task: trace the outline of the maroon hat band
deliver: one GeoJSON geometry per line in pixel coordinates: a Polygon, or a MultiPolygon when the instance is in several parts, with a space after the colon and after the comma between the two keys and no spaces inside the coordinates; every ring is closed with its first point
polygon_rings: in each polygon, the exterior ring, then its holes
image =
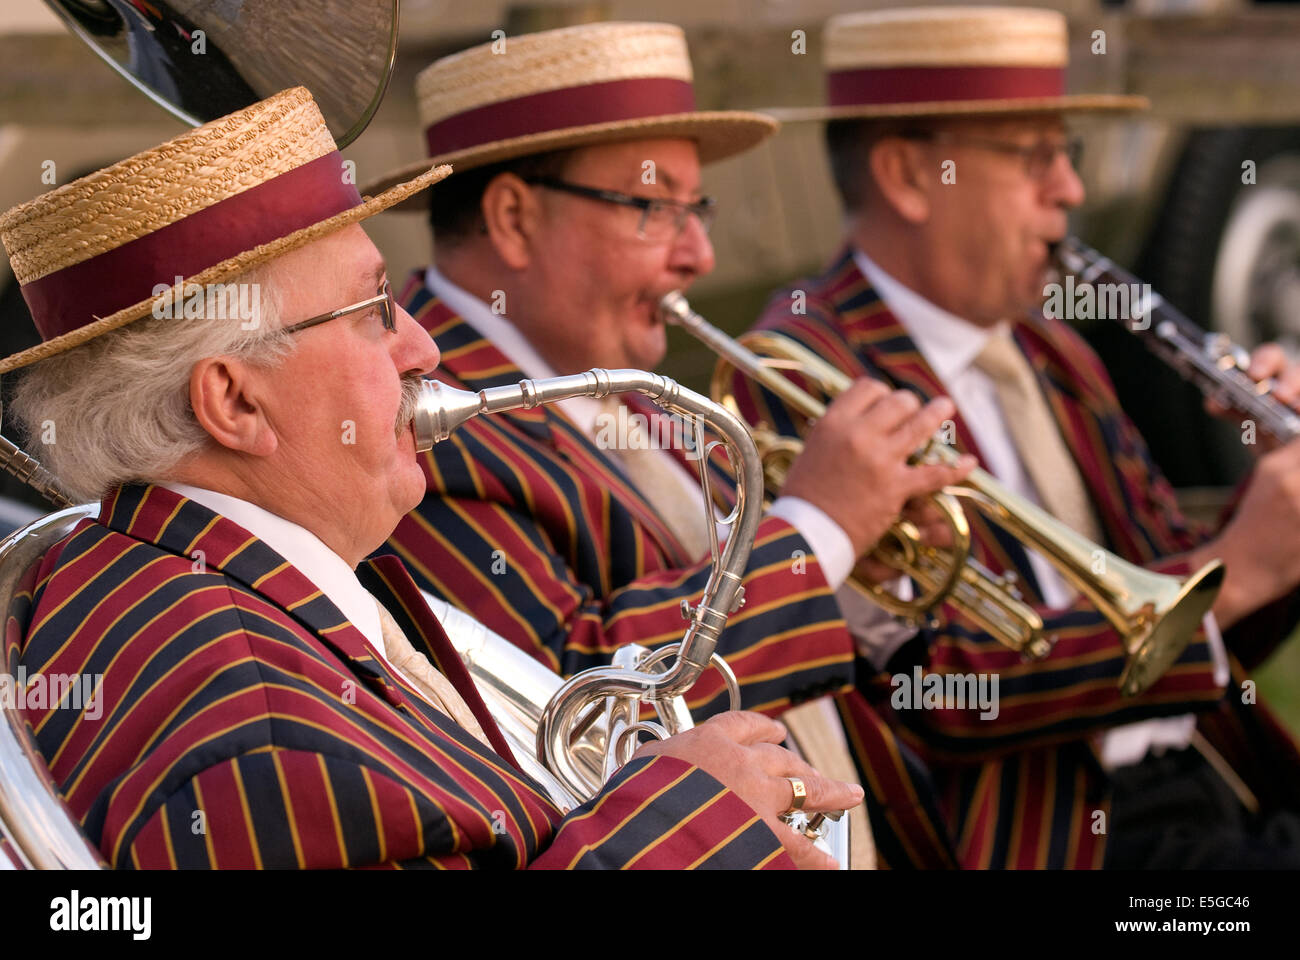
{"type": "Polygon", "coordinates": [[[429,156],[438,156],[479,145],[534,134],[596,124],[691,112],[696,109],[693,85],[680,79],[647,77],[625,79],[550,90],[513,99],[486,104],[440,120],[425,129],[429,156]]]}
{"type": "Polygon", "coordinates": [[[955,66],[951,67],[918,67],[872,68],[830,72],[828,76],[828,103],[831,107],[973,100],[997,100],[1059,97],[1065,94],[1065,70],[1059,67],[955,66]]]}
{"type": "Polygon", "coordinates": [[[62,335],[154,296],[153,289],[161,283],[171,287],[177,276],[190,277],[228,259],[332,217],[363,202],[355,184],[345,182],[343,160],[336,150],[124,244],[23,285],[22,291],[43,341],[62,335]]]}

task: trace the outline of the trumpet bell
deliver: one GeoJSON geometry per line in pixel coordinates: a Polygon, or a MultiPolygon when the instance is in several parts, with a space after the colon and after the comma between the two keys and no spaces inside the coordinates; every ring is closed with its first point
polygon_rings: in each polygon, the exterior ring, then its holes
{"type": "Polygon", "coordinates": [[[1151,586],[1146,596],[1168,595],[1172,586],[1166,582],[1172,579],[1176,588],[1166,603],[1146,602],[1138,606],[1128,644],[1129,660],[1119,682],[1124,695],[1135,695],[1147,689],[1181,656],[1216,598],[1224,579],[1225,567],[1215,559],[1183,581],[1134,568],[1130,584],[1146,578],[1159,578],[1151,586]]]}

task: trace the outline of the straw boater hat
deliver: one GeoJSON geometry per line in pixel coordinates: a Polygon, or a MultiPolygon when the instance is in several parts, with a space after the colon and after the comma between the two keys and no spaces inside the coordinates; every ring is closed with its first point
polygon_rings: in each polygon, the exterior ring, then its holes
{"type": "MultiPolygon", "coordinates": [[[[418,75],[415,88],[428,159],[409,164],[367,187],[379,190],[435,163],[450,163],[458,171],[519,157],[583,145],[633,139],[682,138],[697,141],[701,163],[707,163],[740,153],[774,133],[778,125],[762,114],[738,111],[696,111],[691,66],[683,30],[669,24],[602,22],[506,38],[504,50],[490,42],[437,60],[418,75]]],[[[428,200],[423,197],[402,209],[417,209],[428,200]]]]}
{"type": "Polygon", "coordinates": [[[1053,10],[1001,7],[934,7],[879,10],[831,17],[823,33],[823,62],[827,85],[827,106],[814,108],[775,108],[765,111],[783,121],[796,121],[924,116],[947,116],[1074,111],[1132,111],[1150,106],[1143,96],[1065,93],[1065,69],[1069,58],[1066,16],[1053,10]]]}
{"type": "Polygon", "coordinates": [[[396,204],[450,174],[450,168],[421,169],[416,176],[373,198],[363,198],[345,169],[337,147],[310,92],[301,87],[285,91],[15,207],[0,217],[0,235],[43,343],[0,360],[0,374],[49,357],[150,314],[155,304],[183,298],[186,285],[219,283],[396,204]],[[159,297],[152,291],[163,283],[170,288],[159,297]]]}

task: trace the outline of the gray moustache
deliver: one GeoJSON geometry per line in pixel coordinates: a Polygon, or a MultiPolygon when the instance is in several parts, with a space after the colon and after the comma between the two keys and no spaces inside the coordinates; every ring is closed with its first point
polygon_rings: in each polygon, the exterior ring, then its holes
{"type": "Polygon", "coordinates": [[[408,376],[403,378],[402,385],[402,395],[395,426],[395,435],[399,437],[410,426],[415,414],[421,390],[422,377],[416,376],[408,376]]]}

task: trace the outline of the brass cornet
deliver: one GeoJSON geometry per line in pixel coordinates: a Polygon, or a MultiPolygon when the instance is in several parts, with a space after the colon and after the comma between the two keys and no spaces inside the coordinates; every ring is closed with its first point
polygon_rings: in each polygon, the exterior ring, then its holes
{"type": "MultiPolygon", "coordinates": [[[[1089,599],[1117,631],[1129,658],[1119,684],[1125,696],[1140,693],[1157,680],[1180,656],[1218,593],[1225,571],[1216,559],[1185,579],[1154,573],[1127,562],[1085,538],[1035,504],[1007,489],[992,475],[976,467],[960,485],[947,487],[933,498],[952,529],[952,546],[942,549],[923,543],[915,526],[904,520],[895,522],[873,556],[911,577],[920,587],[920,596],[905,602],[877,584],[855,577],[849,581],[896,615],[919,621],[941,603],[948,603],[1008,647],[1033,660],[1047,655],[1054,641],[1044,633],[1042,618],[1017,593],[1012,575],[997,575],[970,557],[970,533],[962,502],[972,505],[1053,564],[1071,586],[1089,599]]],[[[692,310],[680,292],[667,294],[658,305],[664,321],[678,324],[721,356],[710,389],[715,400],[740,416],[731,385],[733,367],[761,384],[802,415],[814,420],[825,414],[825,404],[778,372],[789,369],[810,380],[828,399],[844,391],[852,383],[848,376],[788,337],[762,331],[732,339],[692,310]]],[[[803,447],[798,439],[778,436],[764,423],[752,427],[769,491],[779,491],[789,465],[803,447]]],[[[952,462],[958,455],[936,437],[914,456],[914,462],[952,462]]]]}

